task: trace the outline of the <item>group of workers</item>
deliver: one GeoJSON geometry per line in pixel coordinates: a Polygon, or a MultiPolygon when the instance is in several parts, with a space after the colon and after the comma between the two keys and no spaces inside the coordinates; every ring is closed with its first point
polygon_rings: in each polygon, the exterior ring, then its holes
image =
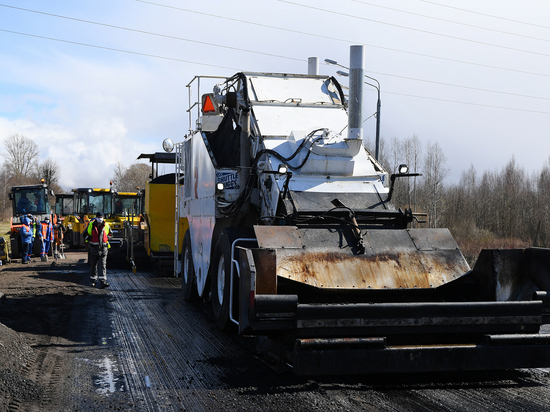
{"type": "Polygon", "coordinates": [[[28,264],[33,253],[33,246],[36,238],[40,239],[41,245],[40,256],[42,260],[46,260],[51,246],[53,244],[56,250],[56,254],[58,253],[59,249],[58,249],[62,242],[64,229],[60,221],[54,226],[50,220],[50,216],[46,216],[42,222],[41,222],[30,213],[19,218],[22,224],[20,231],[22,247],[22,264],[28,264]]]}
{"type": "MultiPolygon", "coordinates": [[[[49,252],[51,245],[54,244],[54,252],[57,256],[59,249],[63,242],[63,234],[65,229],[60,220],[53,226],[49,216],[46,216],[42,222],[30,214],[22,216],[20,220],[22,224],[20,231],[22,246],[22,264],[28,264],[31,260],[35,238],[38,237],[41,242],[41,261],[47,260],[47,256],[49,252]]],[[[104,216],[102,212],[97,212],[95,218],[91,220],[82,234],[88,246],[88,260],[91,272],[90,274],[91,284],[93,288],[99,282],[101,288],[108,287],[106,267],[108,251],[110,247],[109,240],[112,236],[109,224],[104,220],[104,216]]]]}

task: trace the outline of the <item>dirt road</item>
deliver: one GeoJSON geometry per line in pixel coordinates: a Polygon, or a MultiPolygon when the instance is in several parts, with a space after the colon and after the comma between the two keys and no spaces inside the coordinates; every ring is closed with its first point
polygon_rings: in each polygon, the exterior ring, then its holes
{"type": "Polygon", "coordinates": [[[262,411],[491,411],[538,411],[550,409],[550,378],[547,370],[527,370],[486,373],[398,376],[299,378],[289,373],[276,373],[254,350],[254,342],[218,330],[207,304],[187,304],[180,295],[179,279],[157,276],[139,265],[137,274],[127,270],[123,259],[110,259],[109,288],[101,290],[90,286],[85,252],[71,252],[57,265],[37,261],[25,266],[15,262],[0,268],[0,332],[0,411],[262,411]]]}

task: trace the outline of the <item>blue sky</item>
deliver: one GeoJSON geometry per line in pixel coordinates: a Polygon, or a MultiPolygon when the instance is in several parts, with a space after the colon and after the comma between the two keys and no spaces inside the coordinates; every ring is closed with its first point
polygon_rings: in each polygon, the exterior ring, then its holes
{"type": "MultiPolygon", "coordinates": [[[[307,57],[330,58],[348,66],[350,45],[365,44],[367,74],[379,80],[382,86],[381,134],[389,143],[394,136],[402,140],[416,134],[423,143],[439,143],[447,157],[448,182],[456,182],[472,164],[478,172],[501,169],[512,157],[529,172],[538,172],[550,157],[550,22],[550,2],[498,0],[473,1],[427,0],[344,0],[337,2],[325,0],[248,0],[222,1],[144,0],[76,1],[0,0],[0,142],[16,132],[37,141],[43,157],[56,158],[61,168],[61,186],[67,189],[87,186],[106,187],[118,162],[129,167],[141,153],[160,151],[164,137],[180,142],[188,129],[186,84],[196,75],[230,76],[238,71],[307,73],[307,57]]],[[[374,90],[366,90],[367,111],[375,112],[376,98],[374,90]]],[[[365,135],[374,139],[375,118],[365,121],[365,135]]],[[[320,74],[335,74],[337,67],[320,64],[320,74]]]]}

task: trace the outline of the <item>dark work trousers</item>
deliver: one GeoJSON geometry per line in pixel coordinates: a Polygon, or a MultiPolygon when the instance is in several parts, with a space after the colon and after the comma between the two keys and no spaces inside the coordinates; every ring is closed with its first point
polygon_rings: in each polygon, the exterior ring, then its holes
{"type": "Polygon", "coordinates": [[[89,244],[89,252],[90,276],[92,282],[97,282],[98,279],[101,282],[107,282],[106,273],[106,265],[107,261],[108,249],[107,245],[103,245],[101,246],[97,245],[89,244]]]}

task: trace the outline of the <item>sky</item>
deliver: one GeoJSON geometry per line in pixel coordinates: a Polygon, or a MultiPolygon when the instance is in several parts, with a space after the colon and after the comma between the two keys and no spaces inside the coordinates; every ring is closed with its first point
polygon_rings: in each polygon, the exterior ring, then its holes
{"type": "MultiPolygon", "coordinates": [[[[162,142],[166,137],[180,143],[189,129],[187,110],[189,100],[186,85],[197,75],[230,76],[240,71],[294,73],[307,73],[309,56],[319,58],[319,75],[335,75],[340,68],[323,63],[327,58],[349,67],[350,45],[365,45],[365,73],[381,83],[381,137],[389,143],[394,137],[403,140],[416,135],[423,144],[438,143],[447,159],[448,183],[458,183],[462,174],[473,166],[478,173],[502,170],[512,158],[529,173],[537,173],[550,159],[550,2],[539,0],[460,0],[339,0],[212,0],[196,1],[174,0],[41,0],[0,0],[0,143],[13,134],[20,134],[37,142],[42,159],[53,158],[60,167],[59,185],[67,190],[78,187],[107,187],[118,163],[128,167],[143,153],[162,151],[162,142]]],[[[376,112],[376,89],[365,86],[366,112],[376,112]]],[[[366,138],[375,139],[375,117],[364,122],[366,138]]],[[[346,85],[346,78],[336,77],[346,85]]]]}

